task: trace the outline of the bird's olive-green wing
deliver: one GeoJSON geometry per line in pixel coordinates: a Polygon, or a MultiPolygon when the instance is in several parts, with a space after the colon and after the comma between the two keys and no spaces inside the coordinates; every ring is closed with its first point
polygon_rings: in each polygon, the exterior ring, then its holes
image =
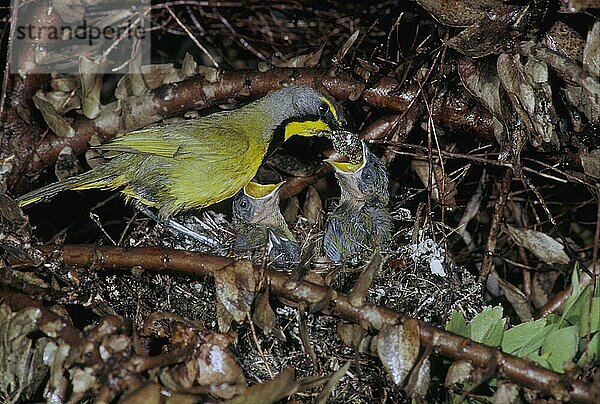
{"type": "Polygon", "coordinates": [[[97,149],[109,152],[140,154],[146,154],[170,158],[190,158],[208,161],[217,161],[229,159],[233,156],[245,153],[249,147],[249,139],[243,130],[219,121],[215,115],[204,118],[151,126],[122,135],[103,145],[97,146],[97,149]]]}

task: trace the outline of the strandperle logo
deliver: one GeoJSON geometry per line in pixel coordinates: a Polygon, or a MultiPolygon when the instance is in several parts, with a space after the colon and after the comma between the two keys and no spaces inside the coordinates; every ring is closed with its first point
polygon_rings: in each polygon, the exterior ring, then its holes
{"type": "Polygon", "coordinates": [[[142,64],[148,64],[150,60],[150,23],[148,17],[150,10],[150,1],[126,0],[115,2],[96,1],[50,0],[37,1],[13,0],[11,7],[11,50],[10,67],[11,73],[21,74],[36,73],[54,73],[75,74],[79,72],[79,58],[84,57],[95,62],[98,67],[97,73],[111,73],[126,72],[129,63],[135,58],[141,58],[142,64]]]}
{"type": "Polygon", "coordinates": [[[128,20],[125,25],[121,25],[116,27],[110,26],[101,27],[91,24],[89,27],[86,19],[81,25],[41,26],[30,24],[16,27],[16,40],[29,40],[30,42],[50,40],[51,41],[69,41],[74,39],[85,40],[90,47],[99,41],[105,40],[118,41],[125,39],[145,39],[145,29],[128,20]]]}

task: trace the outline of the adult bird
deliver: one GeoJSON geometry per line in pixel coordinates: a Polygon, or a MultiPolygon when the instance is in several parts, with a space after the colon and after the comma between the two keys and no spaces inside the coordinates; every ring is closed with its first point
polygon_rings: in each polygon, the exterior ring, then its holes
{"type": "Polygon", "coordinates": [[[360,162],[356,164],[325,160],[335,168],[335,174],[341,189],[340,202],[329,216],[325,226],[325,232],[323,240],[323,248],[326,255],[332,262],[337,263],[349,261],[354,262],[368,255],[373,247],[384,247],[391,237],[392,227],[392,221],[388,206],[389,201],[388,182],[388,175],[384,165],[379,158],[371,153],[364,142],[362,142],[362,157],[360,162]]]}
{"type": "Polygon", "coordinates": [[[106,152],[107,161],[85,173],[48,185],[17,198],[18,205],[23,206],[51,197],[64,190],[82,190],[94,188],[108,190],[119,189],[127,199],[146,206],[157,208],[161,220],[165,220],[180,212],[203,208],[233,196],[254,177],[268,151],[293,136],[314,136],[341,128],[336,110],[330,100],[311,87],[298,85],[290,85],[235,110],[217,112],[207,116],[184,121],[151,126],[122,135],[96,148],[106,152]]]}

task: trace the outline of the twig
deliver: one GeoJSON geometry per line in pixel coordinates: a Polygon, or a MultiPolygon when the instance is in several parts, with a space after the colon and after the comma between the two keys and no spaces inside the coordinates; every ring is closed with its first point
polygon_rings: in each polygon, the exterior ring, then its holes
{"type": "Polygon", "coordinates": [[[493,256],[495,249],[499,227],[503,216],[503,210],[507,200],[513,175],[512,169],[507,169],[502,179],[497,198],[491,223],[488,237],[486,243],[485,251],[479,278],[479,282],[485,282],[493,266],[493,256]]]}
{"type": "MultiPolygon", "coordinates": [[[[549,395],[558,400],[595,403],[600,399],[600,394],[595,385],[569,379],[567,375],[562,375],[541,367],[530,360],[505,354],[496,348],[483,345],[419,321],[421,346],[431,345],[435,351],[451,359],[470,361],[474,366],[488,368],[496,365],[498,376],[507,378],[516,383],[549,395]]],[[[63,262],[68,265],[86,266],[92,262],[96,263],[95,269],[125,270],[137,266],[149,271],[157,272],[167,271],[197,277],[207,276],[231,263],[233,259],[194,252],[162,249],[157,247],[135,248],[126,250],[117,247],[86,245],[67,245],[62,247],[63,262]]],[[[289,289],[285,286],[289,279],[286,274],[265,268],[264,272],[275,295],[299,303],[305,302],[309,307],[331,298],[331,303],[325,311],[350,321],[361,324],[368,324],[377,331],[386,325],[404,322],[409,318],[386,308],[373,305],[353,306],[345,294],[333,292],[328,288],[304,281],[298,281],[295,289],[289,289]]],[[[32,301],[27,297],[13,298],[11,292],[3,290],[0,295],[14,307],[13,301],[19,304],[18,308],[28,307],[32,301]]],[[[509,183],[513,174],[505,174],[505,182],[509,183]]],[[[58,247],[48,246],[41,249],[49,252],[58,247]]],[[[255,267],[255,275],[260,276],[261,271],[260,267],[255,267]]]]}
{"type": "Polygon", "coordinates": [[[196,45],[208,58],[214,67],[217,68],[219,67],[218,63],[214,59],[208,50],[202,45],[185,24],[184,25],[181,21],[168,5],[165,5],[165,7],[170,14],[186,33],[189,37],[196,45]]]}

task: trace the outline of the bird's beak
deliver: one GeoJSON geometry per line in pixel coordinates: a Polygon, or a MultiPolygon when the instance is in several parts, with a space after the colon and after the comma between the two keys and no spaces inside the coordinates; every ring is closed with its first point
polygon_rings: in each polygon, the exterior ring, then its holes
{"type": "Polygon", "coordinates": [[[344,174],[354,174],[364,165],[362,161],[358,164],[355,164],[347,162],[340,162],[330,159],[326,159],[325,162],[329,164],[334,168],[337,173],[344,174]]]}
{"type": "Polygon", "coordinates": [[[250,182],[244,186],[244,193],[249,196],[255,199],[262,199],[266,201],[278,196],[282,186],[286,182],[282,181],[282,182],[275,184],[259,184],[255,182],[250,182]]]}
{"type": "Polygon", "coordinates": [[[336,173],[344,175],[351,175],[357,172],[362,169],[365,165],[367,160],[367,153],[365,141],[361,142],[362,146],[362,158],[359,163],[355,164],[348,162],[340,162],[330,159],[325,159],[324,161],[331,165],[335,169],[336,173]]]}
{"type": "Polygon", "coordinates": [[[329,131],[333,131],[342,130],[345,124],[345,122],[341,121],[339,117],[334,115],[332,111],[330,110],[323,116],[322,120],[329,129],[329,131]]]}

